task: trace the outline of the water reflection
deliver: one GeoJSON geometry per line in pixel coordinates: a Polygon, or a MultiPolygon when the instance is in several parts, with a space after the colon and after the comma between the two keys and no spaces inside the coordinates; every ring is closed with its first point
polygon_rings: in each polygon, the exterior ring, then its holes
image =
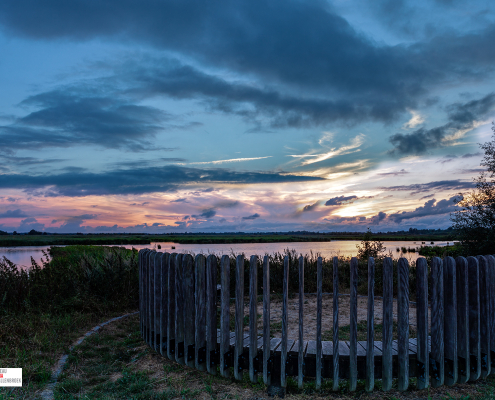
{"type": "MultiPolygon", "coordinates": [[[[181,244],[170,242],[154,242],[150,244],[134,245],[123,245],[123,247],[139,249],[150,248],[165,252],[187,252],[195,254],[216,254],[220,255],[236,253],[245,253],[246,256],[272,254],[276,252],[282,252],[286,249],[294,249],[301,254],[317,253],[323,257],[328,258],[339,255],[344,256],[355,256],[357,253],[356,245],[360,245],[361,241],[351,241],[311,242],[254,243],[232,244],[181,244]]],[[[25,247],[0,247],[0,259],[4,256],[16,264],[22,267],[30,266],[32,256],[38,264],[43,256],[42,251],[46,251],[51,246],[27,246],[25,247]]],[[[416,248],[421,246],[423,242],[403,241],[385,241],[386,253],[391,253],[393,258],[399,258],[402,254],[411,261],[415,260],[419,257],[419,253],[406,252],[404,255],[400,249],[416,248]]],[[[452,245],[452,242],[434,242],[434,245],[445,246],[448,244],[452,245]]],[[[432,245],[429,241],[426,245],[432,245]]]]}

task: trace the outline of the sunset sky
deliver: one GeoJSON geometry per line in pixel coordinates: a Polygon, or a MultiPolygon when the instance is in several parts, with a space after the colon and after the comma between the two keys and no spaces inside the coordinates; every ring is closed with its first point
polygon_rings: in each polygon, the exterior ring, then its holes
{"type": "Polygon", "coordinates": [[[449,227],[456,194],[472,190],[483,157],[478,144],[491,140],[495,109],[495,3],[491,1],[432,0],[428,1],[379,0],[162,1],[156,0],[1,0],[0,5],[0,230],[25,232],[33,229],[51,232],[120,232],[327,231],[389,231],[449,227]]]}

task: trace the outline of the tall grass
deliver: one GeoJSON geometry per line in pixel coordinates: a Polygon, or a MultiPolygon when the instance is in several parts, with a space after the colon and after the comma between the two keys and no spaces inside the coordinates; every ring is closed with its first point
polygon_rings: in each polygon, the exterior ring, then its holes
{"type": "MultiPolygon", "coordinates": [[[[0,262],[0,366],[23,368],[23,388],[15,391],[16,397],[23,397],[34,392],[51,377],[51,368],[58,357],[79,335],[103,320],[136,309],[138,304],[138,265],[137,251],[114,247],[86,246],[69,246],[64,248],[51,248],[50,252],[40,265],[32,260],[32,267],[24,271],[4,257],[0,262]]],[[[0,399],[6,390],[0,387],[0,399]]]]}

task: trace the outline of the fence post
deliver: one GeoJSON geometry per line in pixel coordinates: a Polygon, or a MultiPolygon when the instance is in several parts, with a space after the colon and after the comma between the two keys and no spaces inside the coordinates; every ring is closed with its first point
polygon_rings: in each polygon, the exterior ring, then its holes
{"type": "Polygon", "coordinates": [[[463,257],[457,257],[455,261],[456,265],[457,304],[457,327],[458,349],[458,360],[459,374],[458,379],[460,383],[465,383],[469,380],[470,372],[469,330],[469,282],[468,265],[467,260],[463,257]]]}
{"type": "Polygon", "coordinates": [[[352,256],[350,266],[350,364],[349,387],[349,391],[355,391],[357,383],[357,295],[358,273],[358,259],[352,256]]]}
{"type": "Polygon", "coordinates": [[[184,357],[184,286],[183,277],[184,273],[183,268],[183,254],[177,254],[175,268],[175,292],[176,298],[175,307],[176,305],[175,314],[175,357],[177,362],[181,364],[185,364],[184,357]]]}
{"type": "Polygon", "coordinates": [[[269,363],[271,355],[270,344],[270,273],[269,256],[265,256],[263,260],[263,380],[266,386],[267,385],[271,384],[271,380],[269,368],[270,368],[269,363]]]}
{"type": "Polygon", "coordinates": [[[144,299],[143,294],[143,278],[144,262],[143,262],[146,249],[143,249],[139,251],[139,301],[140,319],[140,328],[141,336],[144,340],[144,329],[143,308],[144,299]]]}
{"type": "Polygon", "coordinates": [[[322,277],[322,257],[318,257],[317,260],[317,322],[316,345],[316,388],[317,390],[321,388],[322,359],[322,277]]]}
{"type": "Polygon", "coordinates": [[[244,337],[243,333],[244,311],[244,255],[238,255],[236,259],[236,287],[235,295],[236,293],[235,304],[235,337],[234,360],[234,378],[242,381],[243,375],[242,367],[240,367],[240,357],[242,357],[243,351],[243,341],[244,337]]]}
{"type": "Polygon", "coordinates": [[[289,270],[289,257],[285,255],[284,259],[283,272],[283,288],[282,311],[282,330],[281,334],[282,338],[281,347],[281,366],[280,370],[281,375],[280,379],[282,388],[286,387],[287,380],[286,375],[287,359],[288,331],[288,292],[289,270]]]}
{"type": "Polygon", "coordinates": [[[170,253],[164,253],[161,260],[160,269],[161,267],[160,276],[160,294],[161,298],[160,309],[160,319],[159,317],[160,324],[159,328],[160,336],[160,354],[165,357],[167,353],[167,346],[168,342],[167,333],[168,311],[168,272],[170,253]]]}
{"type": "Polygon", "coordinates": [[[154,347],[154,340],[155,336],[154,323],[155,318],[154,307],[154,273],[155,257],[157,253],[154,250],[150,255],[149,259],[148,270],[149,283],[148,292],[148,303],[149,327],[148,344],[150,347],[154,347]]]}
{"type": "Polygon", "coordinates": [[[366,359],[366,375],[365,390],[370,393],[374,387],[374,371],[375,367],[374,358],[374,296],[375,274],[375,262],[373,257],[369,257],[368,262],[368,297],[367,320],[367,336],[366,359]]]}
{"type": "Polygon", "coordinates": [[[453,385],[457,380],[458,375],[457,336],[457,301],[456,278],[456,265],[455,260],[451,257],[445,257],[443,261],[444,283],[444,361],[445,365],[444,374],[444,381],[446,385],[453,385]]]}
{"type": "Polygon", "coordinates": [[[229,351],[230,349],[230,326],[229,328],[230,320],[230,260],[229,256],[225,255],[221,257],[221,316],[220,339],[220,374],[225,377],[230,377],[230,372],[227,361],[230,355],[229,351]]]}
{"type": "Polygon", "coordinates": [[[175,324],[176,320],[175,317],[176,303],[175,286],[176,267],[177,253],[172,253],[169,257],[168,282],[168,310],[167,333],[167,338],[168,342],[167,347],[167,357],[171,360],[175,360],[175,324]]]}
{"type": "Polygon", "coordinates": [[[250,344],[249,349],[249,374],[251,382],[257,383],[258,361],[257,338],[258,337],[257,322],[257,297],[258,295],[257,290],[258,256],[250,256],[250,283],[249,294],[250,298],[249,335],[249,340],[250,344]]]}
{"type": "Polygon", "coordinates": [[[339,391],[339,320],[338,316],[339,306],[339,302],[338,298],[339,292],[338,262],[338,257],[334,257],[333,260],[333,327],[333,388],[332,386],[333,391],[339,391]]]}
{"type": "Polygon", "coordinates": [[[184,323],[184,360],[185,364],[191,367],[195,366],[195,299],[194,291],[195,289],[195,281],[194,264],[192,256],[189,254],[184,254],[182,260],[182,265],[183,273],[182,277],[183,281],[183,295],[184,301],[183,305],[184,323]]]}
{"type": "Polygon", "coordinates": [[[469,381],[475,381],[480,377],[481,371],[480,336],[480,316],[479,269],[478,260],[474,257],[468,257],[467,260],[468,264],[469,276],[469,337],[470,365],[470,374],[469,381]]]}
{"type": "Polygon", "coordinates": [[[161,341],[160,332],[161,327],[160,326],[161,302],[162,304],[161,293],[161,266],[162,262],[163,254],[162,252],[157,252],[155,257],[154,270],[154,329],[155,333],[154,338],[154,348],[156,352],[160,352],[160,345],[161,341]]]}
{"type": "MultiPolygon", "coordinates": [[[[417,363],[418,367],[417,376],[417,389],[424,389],[428,387],[429,383],[429,366],[428,333],[428,266],[425,258],[421,257],[416,260],[416,277],[417,283],[416,300],[417,322],[417,363]]],[[[433,262],[431,267],[433,282],[432,305],[432,320],[435,314],[435,278],[439,271],[435,269],[435,262],[433,262]]],[[[433,348],[436,345],[433,326],[432,325],[432,352],[434,351],[433,348]]],[[[432,324],[436,323],[432,321],[432,324]]]]}
{"type": "Polygon", "coordinates": [[[398,375],[399,379],[398,386],[399,391],[406,391],[409,385],[409,301],[409,267],[408,262],[405,258],[401,257],[398,262],[398,356],[399,360],[398,367],[398,375]]]}
{"type": "Polygon", "coordinates": [[[207,305],[206,286],[206,261],[204,255],[200,254],[195,257],[195,327],[195,368],[201,371],[206,370],[206,309],[207,305]]]}
{"type": "Polygon", "coordinates": [[[301,388],[303,387],[303,377],[304,355],[304,326],[303,322],[304,314],[304,257],[300,255],[299,260],[299,270],[298,268],[299,276],[299,314],[298,349],[298,387],[301,388]]]}
{"type": "Polygon", "coordinates": [[[213,255],[209,255],[206,261],[206,363],[208,372],[213,375],[216,375],[217,334],[217,258],[213,255]]]}
{"type": "Polygon", "coordinates": [[[479,285],[480,307],[480,346],[481,368],[481,378],[485,379],[489,375],[491,370],[490,337],[490,297],[491,295],[490,290],[488,261],[486,257],[482,256],[478,256],[479,270],[479,285]]]}
{"type": "Polygon", "coordinates": [[[491,365],[491,373],[494,374],[495,372],[495,257],[491,255],[487,256],[488,266],[488,276],[490,296],[489,322],[490,330],[490,343],[491,365]]]}
{"type": "Polygon", "coordinates": [[[382,389],[386,391],[390,390],[392,386],[393,370],[392,348],[393,328],[393,262],[391,257],[385,257],[383,263],[383,311],[382,354],[382,389]]]}

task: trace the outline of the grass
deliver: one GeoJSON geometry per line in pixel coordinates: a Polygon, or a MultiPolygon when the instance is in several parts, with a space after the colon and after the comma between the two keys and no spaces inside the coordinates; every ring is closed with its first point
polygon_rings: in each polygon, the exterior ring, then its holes
{"type": "MultiPolygon", "coordinates": [[[[112,317],[136,310],[138,298],[137,285],[137,253],[127,249],[87,246],[73,246],[52,250],[52,262],[45,261],[42,265],[35,265],[28,271],[19,270],[6,259],[0,261],[0,353],[0,366],[23,368],[23,387],[15,389],[13,393],[17,398],[28,398],[47,383],[51,375],[51,369],[57,360],[78,337],[99,323],[112,317]]],[[[0,388],[0,398],[11,392],[4,388],[0,388]]]]}
{"type": "MultiPolygon", "coordinates": [[[[71,353],[66,367],[55,389],[55,399],[266,399],[266,387],[261,380],[251,383],[245,373],[242,381],[238,382],[232,379],[215,376],[176,363],[155,353],[141,340],[137,316],[132,316],[104,327],[98,334],[93,335],[71,353]]],[[[331,397],[345,400],[366,398],[371,400],[382,399],[458,399],[469,400],[494,398],[494,378],[472,384],[465,384],[426,390],[415,390],[416,381],[412,378],[410,388],[405,392],[398,392],[395,380],[392,390],[386,393],[381,391],[381,381],[375,381],[375,391],[370,394],[364,392],[364,381],[358,381],[357,392],[349,392],[347,380],[340,380],[338,392],[332,392],[333,381],[324,378],[321,390],[316,390],[314,378],[305,378],[303,388],[299,390],[296,378],[288,376],[287,399],[321,399],[331,397]]]]}

